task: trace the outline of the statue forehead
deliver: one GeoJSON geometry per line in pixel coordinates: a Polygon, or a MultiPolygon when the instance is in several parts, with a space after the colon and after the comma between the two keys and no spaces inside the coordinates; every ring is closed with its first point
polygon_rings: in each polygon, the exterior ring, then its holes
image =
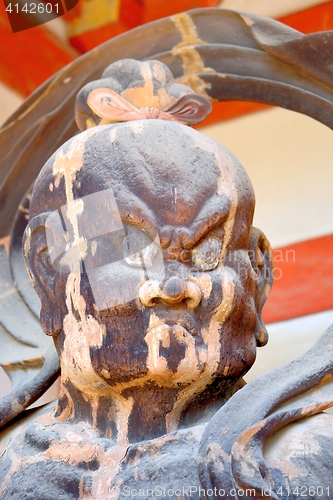
{"type": "Polygon", "coordinates": [[[251,195],[248,178],[238,161],[232,154],[217,142],[186,126],[158,120],[146,120],[122,124],[101,126],[84,132],[64,145],[49,161],[37,182],[32,204],[32,215],[43,207],[37,208],[36,198],[47,199],[48,208],[58,208],[69,200],[63,196],[67,191],[66,180],[70,179],[73,198],[77,199],[107,189],[112,189],[121,215],[134,215],[140,220],[153,219],[156,225],[177,225],[188,226],[199,216],[206,219],[219,213],[226,213],[232,202],[239,204],[238,194],[244,191],[251,195]],[[47,194],[42,195],[46,188],[47,194]]]}
{"type": "Polygon", "coordinates": [[[183,213],[183,219],[189,221],[196,215],[202,205],[216,193],[221,174],[217,159],[217,152],[204,146],[206,138],[182,126],[156,121],[142,121],[105,130],[103,135],[88,140],[84,162],[84,174],[95,175],[96,158],[103,145],[108,143],[107,150],[99,162],[100,173],[98,177],[103,187],[113,188],[121,209],[126,211],[132,207],[144,204],[152,210],[161,223],[170,222],[174,213],[183,213]]]}

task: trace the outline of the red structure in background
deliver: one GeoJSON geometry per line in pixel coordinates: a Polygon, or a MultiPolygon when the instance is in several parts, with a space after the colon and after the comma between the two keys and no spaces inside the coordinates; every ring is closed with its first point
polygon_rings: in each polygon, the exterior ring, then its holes
{"type": "MultiPolygon", "coordinates": [[[[69,38],[70,42],[79,52],[84,53],[111,38],[124,32],[146,23],[191,9],[209,7],[214,7],[220,4],[222,0],[171,0],[167,1],[163,0],[120,0],[119,18],[116,22],[110,23],[79,35],[69,38]]],[[[76,8],[65,17],[69,22],[81,14],[82,4],[80,1],[76,8]]]]}
{"type": "Polygon", "coordinates": [[[16,33],[12,33],[11,29],[5,8],[4,2],[0,0],[0,78],[1,82],[15,91],[23,97],[26,97],[56,72],[68,64],[79,55],[77,51],[68,44],[61,40],[43,25],[16,33]]]}
{"type": "Polygon", "coordinates": [[[333,235],[327,236],[297,243],[278,249],[274,250],[275,279],[272,290],[264,309],[264,321],[270,323],[324,311],[333,308],[332,278],[333,274],[333,235]]]}

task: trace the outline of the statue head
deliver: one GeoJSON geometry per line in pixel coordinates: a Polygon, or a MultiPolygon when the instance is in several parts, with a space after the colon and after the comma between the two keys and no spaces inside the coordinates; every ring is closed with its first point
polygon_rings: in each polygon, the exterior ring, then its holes
{"type": "Polygon", "coordinates": [[[261,310],[271,283],[269,246],[262,233],[252,227],[254,196],[249,178],[236,158],[217,142],[185,126],[159,120],[146,120],[92,128],[71,139],[48,160],[37,179],[31,201],[30,220],[25,236],[24,253],[28,269],[42,304],[41,323],[45,333],[53,336],[61,359],[62,375],[83,392],[107,394],[109,390],[123,394],[148,384],[182,393],[182,398],[188,401],[214,384],[224,390],[233,385],[253,364],[257,346],[267,342],[261,319],[261,310]]]}

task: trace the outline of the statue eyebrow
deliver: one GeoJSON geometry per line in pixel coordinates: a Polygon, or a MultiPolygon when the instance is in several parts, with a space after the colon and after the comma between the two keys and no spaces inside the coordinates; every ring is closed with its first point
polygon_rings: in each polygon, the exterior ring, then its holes
{"type": "Polygon", "coordinates": [[[181,239],[182,245],[184,249],[190,249],[196,245],[201,239],[208,235],[212,230],[217,228],[223,224],[227,220],[228,212],[224,213],[215,213],[212,217],[211,213],[207,214],[207,218],[202,218],[200,215],[200,220],[195,221],[190,230],[185,230],[182,234],[181,239]]]}
{"type": "MultiPolygon", "coordinates": [[[[139,227],[146,231],[149,236],[154,240],[158,234],[161,241],[165,240],[169,241],[175,232],[179,235],[177,239],[184,249],[190,249],[212,230],[224,224],[228,217],[231,204],[230,198],[225,194],[221,195],[215,195],[206,202],[192,223],[190,227],[181,226],[177,228],[171,225],[167,225],[160,228],[154,214],[147,206],[142,206],[134,212],[119,207],[121,218],[123,224],[139,227]]],[[[162,247],[166,246],[162,244],[162,247]]]]}
{"type": "Polygon", "coordinates": [[[128,209],[125,214],[124,211],[120,209],[121,220],[123,224],[140,228],[146,231],[149,236],[154,240],[158,232],[158,225],[154,216],[152,212],[147,208],[147,210],[143,210],[138,213],[129,212],[128,209]]]}
{"type": "Polygon", "coordinates": [[[221,195],[216,195],[209,199],[202,208],[192,224],[190,229],[184,232],[181,239],[183,248],[189,249],[196,245],[201,239],[214,229],[224,224],[228,217],[231,204],[230,198],[225,194],[221,195]]]}
{"type": "MultiPolygon", "coordinates": [[[[231,202],[227,195],[219,196],[217,195],[207,201],[189,228],[182,227],[177,231],[179,235],[178,240],[184,249],[190,249],[196,245],[200,240],[213,230],[223,225],[228,218],[231,202]]],[[[170,233],[175,230],[176,227],[168,226],[161,232],[161,236],[166,236],[166,230],[170,233]]]]}
{"type": "Polygon", "coordinates": [[[158,224],[154,212],[147,206],[146,202],[134,194],[129,192],[125,189],[123,192],[119,191],[116,195],[116,201],[122,223],[127,225],[136,226],[147,229],[148,233],[157,234],[158,232],[158,224]]]}

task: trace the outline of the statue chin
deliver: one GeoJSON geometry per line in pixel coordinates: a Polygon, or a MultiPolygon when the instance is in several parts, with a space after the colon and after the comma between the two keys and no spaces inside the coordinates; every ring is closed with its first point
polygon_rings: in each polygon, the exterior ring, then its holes
{"type": "Polygon", "coordinates": [[[188,328],[178,323],[158,320],[158,324],[149,328],[145,337],[145,341],[148,347],[147,365],[148,371],[152,378],[159,384],[178,387],[182,384],[188,385],[199,379],[201,375],[205,370],[205,363],[207,356],[205,352],[207,348],[197,345],[202,343],[191,334],[188,328]]]}

